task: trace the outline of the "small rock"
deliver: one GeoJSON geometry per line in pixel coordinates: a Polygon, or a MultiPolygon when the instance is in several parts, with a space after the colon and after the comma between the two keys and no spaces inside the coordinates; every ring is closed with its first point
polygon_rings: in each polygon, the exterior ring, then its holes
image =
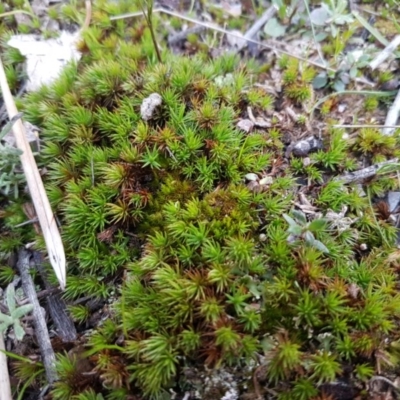
{"type": "Polygon", "coordinates": [[[389,212],[393,212],[398,206],[400,201],[400,192],[389,191],[387,198],[389,208],[389,212]]]}
{"type": "Polygon", "coordinates": [[[254,126],[254,123],[249,119],[242,119],[237,123],[236,127],[241,130],[247,133],[249,133],[253,130],[254,126]]]}
{"type": "Polygon", "coordinates": [[[339,113],[343,113],[346,109],[348,107],[344,104],[339,104],[338,109],[337,109],[339,113]]]}
{"type": "Polygon", "coordinates": [[[263,233],[259,235],[259,239],[261,242],[265,242],[267,239],[267,235],[263,233]]]}
{"type": "Polygon", "coordinates": [[[254,173],[249,173],[245,175],[245,179],[248,181],[257,181],[258,179],[258,175],[254,173]]]}
{"type": "Polygon", "coordinates": [[[303,166],[306,167],[310,165],[311,163],[311,159],[309,157],[305,157],[303,160],[303,166]]]}
{"type": "Polygon", "coordinates": [[[357,299],[358,295],[360,291],[360,287],[356,284],[355,283],[351,283],[348,287],[347,292],[353,299],[357,299]]]}
{"type": "Polygon", "coordinates": [[[381,85],[380,90],[385,91],[393,91],[398,89],[400,85],[400,83],[398,79],[392,79],[386,82],[381,85]]]}
{"type": "Polygon", "coordinates": [[[361,243],[360,246],[360,250],[365,251],[369,248],[368,247],[367,244],[363,243],[361,243]]]}
{"type": "Polygon", "coordinates": [[[232,73],[229,73],[223,76],[217,76],[214,81],[215,81],[216,85],[220,87],[229,86],[233,84],[234,82],[234,77],[232,73]]]}
{"type": "Polygon", "coordinates": [[[269,185],[273,183],[273,178],[270,176],[267,176],[263,178],[259,181],[260,186],[261,185],[269,185]]]}
{"type": "Polygon", "coordinates": [[[233,47],[239,48],[239,49],[243,47],[247,44],[247,41],[243,38],[242,40],[243,35],[241,31],[237,30],[231,30],[231,33],[233,33],[233,35],[227,35],[227,40],[230,46],[233,47]]]}
{"type": "Polygon", "coordinates": [[[144,99],[141,105],[140,111],[142,119],[146,121],[150,120],[153,116],[156,109],[156,108],[162,104],[162,97],[157,93],[152,93],[150,96],[144,99]]]}
{"type": "Polygon", "coordinates": [[[307,156],[309,153],[311,149],[310,143],[309,142],[305,140],[301,140],[295,144],[292,150],[292,152],[295,156],[302,157],[307,156]]]}
{"type": "Polygon", "coordinates": [[[292,149],[292,153],[296,156],[300,157],[304,157],[306,156],[311,152],[318,150],[322,148],[322,142],[314,137],[314,136],[309,137],[309,138],[298,141],[300,142],[295,143],[292,149]]]}
{"type": "Polygon", "coordinates": [[[363,188],[363,185],[362,184],[358,184],[355,186],[355,190],[357,194],[361,197],[365,197],[367,195],[363,188]]]}
{"type": "Polygon", "coordinates": [[[258,182],[256,181],[251,181],[247,184],[247,188],[252,191],[259,192],[260,190],[260,186],[258,182]]]}
{"type": "Polygon", "coordinates": [[[268,128],[272,126],[271,122],[268,121],[263,118],[259,117],[256,117],[254,121],[255,126],[261,128],[268,128]]]}
{"type": "Polygon", "coordinates": [[[321,390],[335,400],[351,400],[355,399],[357,394],[357,390],[351,385],[345,382],[335,381],[336,382],[331,382],[323,384],[320,387],[321,390]]]}

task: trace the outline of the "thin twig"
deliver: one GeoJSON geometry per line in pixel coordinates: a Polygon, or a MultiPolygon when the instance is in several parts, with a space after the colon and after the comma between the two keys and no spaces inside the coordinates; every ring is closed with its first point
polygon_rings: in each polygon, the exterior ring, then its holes
{"type": "Polygon", "coordinates": [[[245,42],[241,41],[239,43],[236,49],[237,52],[239,52],[245,48],[248,44],[249,43],[248,39],[254,39],[254,38],[261,28],[265,25],[267,21],[273,17],[276,14],[277,10],[275,6],[270,6],[262,15],[246,32],[243,37],[243,38],[245,42]]]}
{"type": "Polygon", "coordinates": [[[314,25],[311,18],[311,15],[309,7],[308,0],[303,0],[308,16],[312,32],[314,43],[315,46],[317,50],[320,60],[326,64],[326,62],[323,56],[321,49],[321,47],[316,38],[316,35],[314,25]]]}
{"type": "Polygon", "coordinates": [[[389,45],[384,48],[370,63],[369,67],[373,70],[376,68],[387,59],[400,44],[400,35],[397,35],[389,44],[389,45]]]}
{"type": "MultiPolygon", "coordinates": [[[[37,297],[38,299],[45,298],[52,295],[61,293],[61,290],[57,287],[53,287],[53,288],[41,290],[42,291],[37,292],[37,297]]],[[[29,299],[26,298],[21,301],[18,302],[18,306],[24,305],[30,303],[29,299]]]]}
{"type": "Polygon", "coordinates": [[[162,59],[161,55],[157,41],[155,34],[153,23],[153,1],[147,2],[147,8],[146,10],[143,4],[143,1],[140,1],[140,6],[142,10],[142,13],[147,23],[151,36],[155,50],[158,62],[162,64],[162,59]]]}
{"type": "Polygon", "coordinates": [[[194,26],[196,27],[189,28],[185,30],[172,35],[168,37],[168,43],[169,45],[173,45],[181,41],[186,39],[190,34],[198,34],[204,31],[207,28],[200,26],[194,26]]]}
{"type": "Polygon", "coordinates": [[[344,183],[348,183],[360,181],[375,176],[381,167],[391,164],[395,164],[399,162],[398,158],[393,159],[389,160],[379,163],[375,164],[357,171],[350,172],[336,177],[332,180],[341,181],[344,183]]]}
{"type": "Polygon", "coordinates": [[[376,381],[382,381],[386,383],[390,386],[397,391],[399,390],[399,389],[396,384],[387,378],[382,376],[380,376],[376,375],[378,376],[373,376],[368,383],[369,383],[370,388],[372,388],[372,384],[376,381]]]}
{"type": "Polygon", "coordinates": [[[7,360],[6,354],[4,353],[5,349],[3,334],[0,331],[0,400],[12,400],[11,388],[8,369],[7,360]]]}
{"type": "MultiPolygon", "coordinates": [[[[400,90],[399,90],[394,101],[388,111],[387,116],[385,120],[385,125],[396,125],[400,112],[400,90]]],[[[385,135],[392,135],[395,129],[391,128],[383,128],[381,132],[385,135]]]]}
{"type": "Polygon", "coordinates": [[[91,20],[92,16],[92,7],[91,2],[90,0],[86,0],[85,2],[85,6],[86,10],[85,20],[83,24],[82,29],[87,29],[90,25],[91,20]]]}
{"type": "Polygon", "coordinates": [[[33,18],[36,16],[32,13],[24,10],[12,10],[14,11],[5,12],[0,14],[0,18],[14,15],[22,13],[28,15],[33,18]]]}
{"type": "Polygon", "coordinates": [[[19,250],[17,266],[21,277],[22,285],[25,295],[28,297],[29,301],[33,306],[32,314],[34,318],[34,324],[36,337],[40,350],[44,367],[45,367],[47,380],[50,384],[57,380],[57,375],[55,369],[55,355],[51,343],[47,328],[47,325],[38,300],[34,283],[30,274],[29,269],[31,253],[26,250],[19,250]]]}
{"type": "Polygon", "coordinates": [[[190,392],[186,392],[183,398],[181,399],[184,400],[189,400],[190,398],[190,392]]]}
{"type": "Polygon", "coordinates": [[[330,126],[337,128],[352,128],[356,129],[361,128],[391,128],[396,129],[400,128],[400,125],[385,125],[363,124],[353,124],[355,125],[347,124],[335,124],[330,126]]]}
{"type": "Polygon", "coordinates": [[[21,223],[14,226],[14,228],[17,228],[32,224],[36,223],[38,222],[38,218],[36,217],[32,219],[21,223]]]}
{"type": "Polygon", "coordinates": [[[67,310],[67,307],[61,293],[59,291],[51,293],[55,289],[52,285],[48,278],[48,275],[43,265],[43,255],[39,252],[35,251],[33,254],[33,260],[40,274],[45,286],[46,290],[50,294],[46,297],[49,312],[53,321],[57,333],[63,342],[71,342],[76,340],[77,336],[77,332],[74,324],[67,310]]]}

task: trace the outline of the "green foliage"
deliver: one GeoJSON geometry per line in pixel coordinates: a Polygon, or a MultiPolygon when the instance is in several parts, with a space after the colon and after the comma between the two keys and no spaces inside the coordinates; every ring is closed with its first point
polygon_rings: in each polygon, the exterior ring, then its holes
{"type": "Polygon", "coordinates": [[[315,75],[315,71],[311,67],[304,65],[300,65],[296,59],[289,59],[284,58],[279,61],[285,70],[282,77],[284,87],[284,91],[288,98],[292,99],[297,103],[301,103],[310,100],[313,94],[313,89],[311,83],[315,75]]]}
{"type": "Polygon", "coordinates": [[[280,331],[275,337],[273,342],[269,344],[271,347],[268,352],[268,356],[271,360],[270,361],[271,368],[267,370],[268,377],[271,381],[278,382],[289,377],[292,371],[297,369],[301,365],[302,353],[298,344],[294,343],[290,340],[286,331],[280,331]]]}
{"type": "Polygon", "coordinates": [[[311,360],[311,367],[313,371],[311,378],[316,380],[318,384],[326,382],[330,382],[334,380],[337,375],[341,373],[341,368],[339,363],[336,359],[336,356],[326,351],[322,351],[322,352],[313,356],[311,360]]]}
{"type": "MultiPolygon", "coordinates": [[[[363,383],[374,373],[373,355],[384,354],[391,349],[388,338],[398,324],[400,310],[396,284],[397,263],[390,249],[397,231],[385,221],[378,220],[371,205],[360,189],[331,178],[357,167],[357,156],[390,158],[397,155],[398,136],[381,137],[375,132],[363,131],[353,140],[346,139],[340,129],[327,130],[323,149],[310,156],[308,165],[301,159],[283,160],[282,153],[287,143],[286,132],[274,116],[269,131],[258,128],[247,134],[236,127],[237,120],[245,118],[248,106],[259,113],[271,107],[274,99],[253,84],[261,68],[230,54],[214,59],[200,53],[192,57],[179,57],[163,51],[158,60],[155,44],[158,20],[154,17],[152,30],[144,27],[143,21],[111,21],[108,16],[130,7],[102,1],[95,8],[93,18],[98,24],[86,29],[78,46],[84,54],[79,65],[69,64],[58,81],[26,96],[22,103],[26,118],[43,128],[44,148],[39,161],[47,166],[46,187],[61,224],[69,264],[67,288],[63,296],[68,300],[86,297],[109,302],[110,318],[98,324],[89,338],[83,357],[71,354],[58,356],[57,368],[60,378],[52,392],[54,399],[123,399],[141,392],[149,398],[158,398],[172,390],[178,392],[191,383],[181,381],[184,368],[226,367],[255,369],[265,367],[268,388],[283,398],[312,399],[319,395],[318,385],[336,380],[348,369],[363,383]],[[155,92],[163,99],[148,120],[141,117],[142,102],[155,92]],[[84,374],[79,367],[89,356],[91,374],[84,374]],[[254,173],[258,180],[247,182],[248,173],[254,173]],[[308,182],[299,191],[298,178],[308,182]],[[271,178],[271,183],[261,184],[263,177],[271,178]],[[309,204],[300,202],[300,192],[309,204]]],[[[315,70],[283,56],[279,63],[283,70],[283,99],[299,104],[311,99],[315,70]]],[[[1,256],[11,253],[20,242],[12,226],[22,222],[19,212],[3,221],[10,230],[7,240],[0,241],[1,256]]],[[[396,185],[390,177],[381,176],[367,183],[372,196],[396,185]]],[[[90,323],[88,307],[84,304],[68,308],[77,323],[90,323]]],[[[81,9],[74,2],[63,6],[63,12],[71,21],[82,21],[81,9]]],[[[4,281],[12,273],[4,269],[4,281]]],[[[306,122],[304,116],[297,126],[306,122]]]]}
{"type": "Polygon", "coordinates": [[[359,134],[356,139],[354,145],[354,150],[361,153],[362,155],[371,156],[373,157],[374,162],[383,161],[387,158],[390,158],[397,154],[396,148],[398,140],[396,137],[397,136],[385,135],[377,129],[369,128],[365,128],[360,130],[359,134]],[[383,156],[385,157],[382,159],[376,157],[383,156]]]}
{"type": "Polygon", "coordinates": [[[294,219],[287,214],[283,214],[284,218],[289,225],[288,232],[289,234],[288,241],[292,243],[299,240],[303,241],[308,245],[313,247],[324,253],[329,253],[329,251],[323,243],[315,238],[314,234],[323,231],[327,225],[327,221],[323,219],[315,219],[310,222],[308,222],[305,214],[301,211],[293,210],[292,212],[294,219]]]}
{"type": "Polygon", "coordinates": [[[17,340],[22,340],[25,335],[25,332],[22,326],[21,327],[20,319],[32,310],[33,306],[30,304],[19,307],[16,307],[15,294],[15,289],[13,284],[9,284],[7,288],[6,297],[6,302],[8,309],[9,315],[0,312],[0,333],[4,334],[11,325],[14,331],[15,336],[17,340]]]}
{"type": "Polygon", "coordinates": [[[0,282],[2,285],[6,285],[10,284],[13,280],[15,276],[15,272],[13,268],[8,266],[0,266],[0,282]]]}
{"type": "MultiPolygon", "coordinates": [[[[19,193],[19,186],[26,181],[20,166],[20,155],[23,153],[18,149],[8,145],[0,143],[0,193],[8,195],[11,191],[16,199],[19,193]]],[[[2,140],[11,130],[14,121],[10,121],[2,130],[0,134],[0,140],[2,140]]]]}
{"type": "Polygon", "coordinates": [[[68,309],[71,315],[71,316],[76,322],[81,323],[85,322],[90,316],[90,310],[85,306],[81,305],[78,305],[74,306],[69,306],[68,309]]]}
{"type": "Polygon", "coordinates": [[[318,151],[313,157],[314,161],[321,164],[325,168],[335,170],[342,168],[345,162],[348,157],[347,149],[349,145],[348,140],[344,138],[344,132],[338,129],[334,129],[329,133],[330,141],[329,146],[327,150],[322,151],[318,151]]]}

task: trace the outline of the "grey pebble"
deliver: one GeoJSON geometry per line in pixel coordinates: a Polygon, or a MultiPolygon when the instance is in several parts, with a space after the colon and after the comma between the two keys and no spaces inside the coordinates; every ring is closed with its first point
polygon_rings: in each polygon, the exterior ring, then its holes
{"type": "Polygon", "coordinates": [[[396,209],[399,204],[400,200],[400,192],[390,191],[388,194],[387,199],[390,213],[391,212],[392,212],[396,209]]]}
{"type": "Polygon", "coordinates": [[[248,181],[257,181],[258,179],[258,175],[254,173],[249,173],[245,175],[245,179],[248,181]]]}

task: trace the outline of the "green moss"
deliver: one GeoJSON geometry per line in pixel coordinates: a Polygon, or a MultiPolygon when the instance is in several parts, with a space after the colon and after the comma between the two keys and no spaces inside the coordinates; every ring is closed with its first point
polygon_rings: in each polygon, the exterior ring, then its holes
{"type": "MultiPolygon", "coordinates": [[[[47,167],[46,186],[51,203],[61,222],[63,238],[69,262],[66,300],[89,296],[103,301],[113,296],[110,318],[96,328],[89,340],[87,354],[97,374],[85,380],[73,355],[59,355],[58,369],[61,380],[54,387],[53,398],[89,398],[100,392],[108,398],[125,398],[139,392],[153,398],[171,389],[179,391],[183,368],[226,367],[255,369],[266,368],[267,386],[283,398],[303,399],[317,396],[320,384],[337,380],[346,369],[363,383],[371,374],[373,354],[389,352],[389,335],[398,340],[396,331],[400,310],[400,300],[396,290],[396,266],[391,246],[395,243],[396,229],[378,218],[368,196],[363,198],[359,189],[330,178],[357,167],[358,154],[371,159],[397,157],[398,136],[386,137],[373,130],[363,130],[350,142],[341,130],[329,130],[323,135],[324,147],[305,161],[294,157],[287,166],[283,153],[286,141],[284,125],[246,133],[236,127],[237,120],[247,118],[247,107],[252,107],[257,115],[270,109],[276,100],[254,85],[263,70],[253,62],[243,62],[229,54],[213,60],[204,54],[184,58],[163,52],[159,63],[149,30],[136,21],[111,22],[108,15],[122,11],[117,5],[101,1],[93,15],[97,25],[85,30],[79,47],[84,54],[80,64],[70,64],[56,82],[26,96],[22,103],[26,119],[41,127],[44,144],[40,162],[47,167]],[[163,99],[149,119],[141,118],[142,102],[155,92],[163,99]],[[249,185],[245,177],[250,173],[271,178],[268,184],[249,185]],[[299,204],[297,177],[308,181],[302,192],[310,204],[299,204]]],[[[298,104],[311,98],[314,70],[285,57],[278,62],[283,71],[283,99],[298,104]]],[[[9,230],[0,250],[4,255],[14,250],[22,241],[11,226],[23,219],[19,211],[2,222],[9,230]]],[[[370,197],[395,186],[391,177],[377,177],[369,183],[370,197]]],[[[78,323],[88,322],[89,312],[85,306],[72,306],[71,313],[78,323]]],[[[82,14],[73,2],[62,9],[65,17],[79,23],[82,14]]],[[[8,268],[0,269],[0,277],[4,282],[13,275],[8,268]]],[[[9,54],[10,59],[18,60],[18,54],[9,54]]],[[[326,114],[334,105],[326,103],[326,114]]]]}

